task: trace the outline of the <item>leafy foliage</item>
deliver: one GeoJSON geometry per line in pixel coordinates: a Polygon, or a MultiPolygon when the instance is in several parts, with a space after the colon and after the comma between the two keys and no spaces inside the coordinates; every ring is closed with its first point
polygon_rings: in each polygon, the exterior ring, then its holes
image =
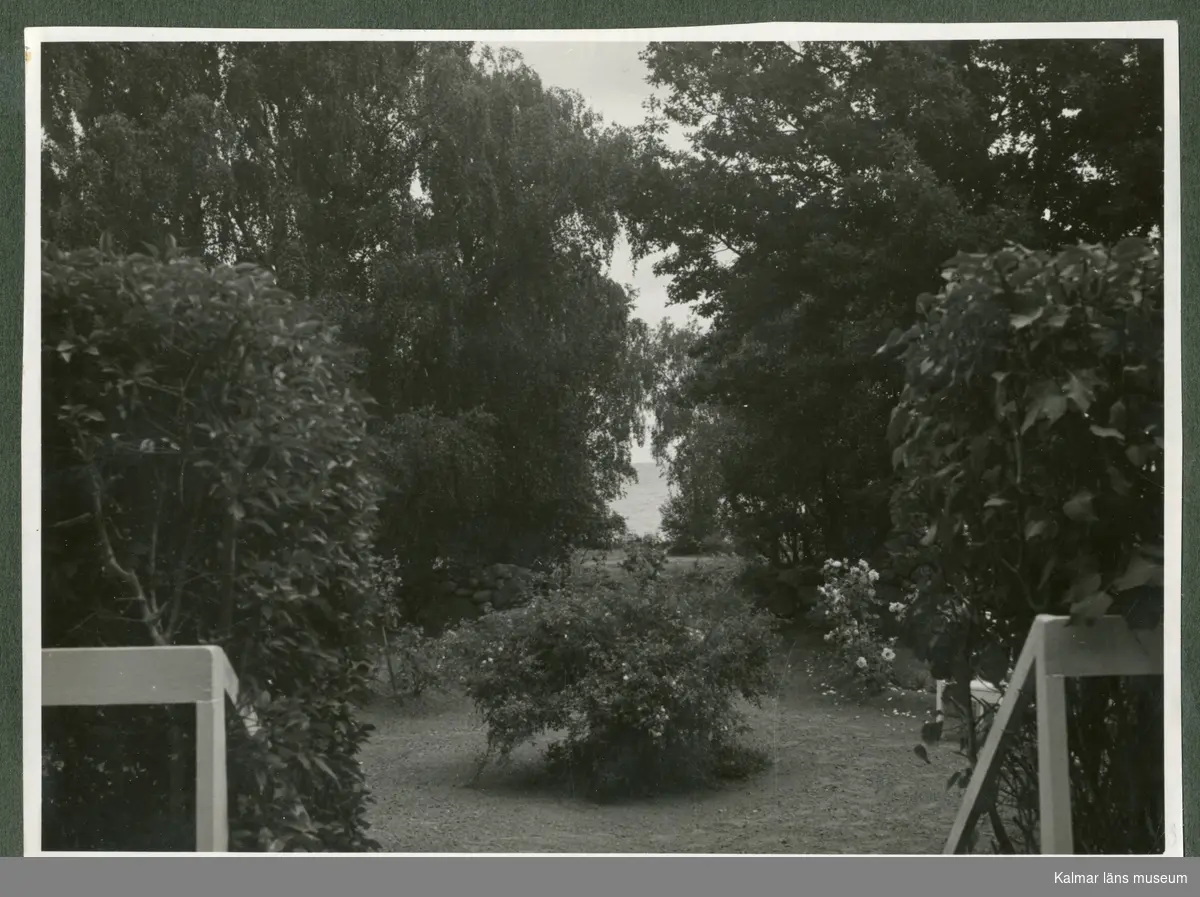
{"type": "Polygon", "coordinates": [[[488,732],[488,756],[507,757],[514,748],[543,732],[562,734],[547,751],[551,767],[571,774],[586,790],[601,796],[652,792],[680,784],[710,781],[732,771],[747,771],[749,757],[735,742],[743,723],[733,700],[738,694],[755,702],[768,686],[775,639],[767,619],[731,598],[728,582],[694,577],[689,581],[664,580],[662,585],[645,589],[577,587],[538,598],[525,608],[481,618],[448,636],[457,646],[466,689],[483,716],[488,732]]]}
{"type": "Polygon", "coordinates": [[[580,547],[593,550],[608,551],[618,547],[629,538],[628,523],[625,517],[618,512],[610,509],[606,514],[600,517],[589,531],[585,531],[580,541],[580,547]]]}
{"type": "Polygon", "coordinates": [[[653,536],[640,536],[628,539],[624,544],[625,555],[620,562],[619,566],[633,577],[639,587],[645,588],[658,579],[667,562],[667,552],[661,540],[653,536]]]}
{"type": "Polygon", "coordinates": [[[91,245],[105,229],[126,252],[171,234],[209,261],[251,260],[274,269],[282,287],[311,300],[342,327],[343,339],[364,351],[358,384],[376,399],[386,493],[376,549],[416,572],[444,557],[472,565],[504,561],[528,564],[606,529],[608,504],[631,473],[629,447],[650,377],[643,324],[631,318],[629,293],[604,273],[618,229],[617,203],[632,159],[627,136],[599,121],[577,95],[545,88],[516,55],[458,43],[310,44],[193,44],[177,53],[152,45],[57,45],[45,62],[44,230],[60,246],[91,245]]]}
{"type": "MultiPolygon", "coordinates": [[[[262,728],[249,737],[236,719],[230,728],[233,844],[237,849],[357,850],[366,847],[365,786],[355,755],[368,730],[352,715],[350,703],[366,684],[366,635],[371,591],[366,561],[377,497],[365,403],[353,389],[354,368],[329,325],[273,284],[272,275],[252,265],[210,267],[169,250],[164,256],[117,256],[106,248],[65,253],[48,247],[43,256],[43,499],[45,510],[43,632],[46,646],[218,644],[238,670],[245,706],[254,708],[262,728]]],[[[75,803],[58,806],[58,818],[79,832],[109,830],[94,814],[106,812],[95,796],[115,784],[90,747],[105,725],[104,713],[63,723],[64,762],[73,769],[75,803]]],[[[147,719],[114,732],[132,766],[167,763],[177,777],[191,734],[147,719]]],[[[153,806],[153,779],[123,782],[135,813],[141,799],[153,806]]]]}
{"type": "Polygon", "coordinates": [[[433,55],[463,55],[464,46],[414,44],[198,43],[180,47],[145,44],[58,44],[46,57],[44,71],[43,235],[62,246],[94,245],[102,231],[111,233],[116,247],[130,252],[173,233],[192,255],[223,261],[253,260],[274,269],[284,289],[321,301],[336,295],[367,296],[372,249],[406,237],[395,225],[411,216],[415,200],[409,195],[422,135],[413,125],[421,116],[421,73],[433,55]]]}
{"type": "Polygon", "coordinates": [[[894,339],[903,347],[907,383],[892,418],[896,463],[903,481],[896,497],[898,521],[948,576],[962,576],[964,593],[987,595],[987,608],[1017,628],[1004,639],[1023,638],[1032,614],[1068,611],[1087,618],[1125,609],[1138,621],[1158,622],[1153,601],[1161,584],[1164,349],[1161,258],[1151,245],[1132,239],[1112,248],[1079,246],[1055,256],[1014,247],[991,256],[961,256],[952,264],[952,280],[939,296],[922,296],[925,320],[894,339]]]}
{"type": "Polygon", "coordinates": [[[722,420],[721,440],[704,436],[706,446],[725,445],[716,477],[707,472],[715,453],[687,451],[691,430],[682,429],[679,466],[697,469],[696,482],[716,483],[729,530],[779,565],[815,564],[827,557],[873,556],[889,533],[890,462],[881,437],[902,387],[899,372],[874,353],[890,329],[912,323],[911,297],[936,288],[939,264],[958,250],[989,253],[1011,241],[1050,246],[1079,240],[1115,242],[1131,233],[1149,234],[1160,221],[1162,206],[1161,48],[1151,42],[1018,42],[652,44],[643,55],[663,96],[642,135],[645,162],[627,204],[635,248],[665,254],[655,270],[671,279],[671,299],[694,307],[709,323],[672,384],[685,419],[722,420]],[[690,146],[676,151],[667,139],[668,124],[685,130],[690,146]]]}
{"type": "Polygon", "coordinates": [[[387,633],[383,649],[386,653],[385,662],[392,697],[400,699],[418,698],[428,691],[444,687],[450,683],[447,667],[437,640],[429,637],[419,627],[406,623],[387,633]]]}
{"type": "Polygon", "coordinates": [[[694,352],[702,333],[695,319],[680,327],[665,319],[651,335],[650,344],[655,367],[655,383],[650,402],[653,413],[652,449],[656,461],[667,469],[669,496],[660,508],[662,531],[670,542],[672,553],[695,554],[724,544],[727,525],[721,475],[731,444],[727,415],[723,419],[720,409],[712,404],[692,401],[687,387],[695,371],[694,352]]]}
{"type": "Polygon", "coordinates": [[[376,687],[383,686],[385,693],[400,701],[419,697],[427,691],[445,686],[449,682],[437,641],[428,637],[422,628],[406,622],[411,610],[405,605],[404,580],[399,562],[394,559],[372,556],[368,558],[377,641],[375,646],[379,658],[375,666],[376,687]]]}
{"type": "MultiPolygon", "coordinates": [[[[1013,246],[991,255],[959,255],[950,266],[943,291],[919,298],[920,322],[887,342],[902,351],[907,383],[890,422],[900,483],[894,497],[897,560],[917,584],[917,597],[905,613],[922,624],[935,675],[964,686],[974,678],[1003,683],[1037,613],[1067,613],[1082,623],[1105,614],[1122,614],[1134,627],[1153,627],[1162,620],[1164,361],[1162,258],[1154,244],[1130,238],[1110,247],[1082,244],[1053,255],[1013,246]]],[[[1163,757],[1148,761],[1144,742],[1161,743],[1163,699],[1156,685],[1116,681],[1073,683],[1071,730],[1081,790],[1097,819],[1078,828],[1110,851],[1151,847],[1161,835],[1161,806],[1155,807],[1163,757]],[[1134,829],[1102,810],[1110,797],[1140,820],[1134,829]],[[1132,788],[1144,802],[1132,807],[1114,788],[1132,788]],[[1084,747],[1090,738],[1113,746],[1103,755],[1084,747]]]]}
{"type": "MultiPolygon", "coordinates": [[[[630,318],[631,297],[602,273],[618,229],[614,197],[628,149],[621,132],[604,129],[576,96],[541,88],[535,75],[508,56],[485,58],[476,67],[451,57],[427,76],[438,113],[419,170],[428,203],[416,232],[418,252],[385,254],[378,259],[377,300],[359,309],[354,331],[372,346],[371,390],[400,422],[426,408],[448,434],[460,429],[466,441],[461,452],[450,439],[437,445],[396,432],[395,446],[422,445],[427,454],[454,469],[433,478],[421,467],[407,474],[421,489],[400,489],[385,508],[385,545],[404,558],[448,556],[483,564],[499,560],[527,564],[602,531],[609,523],[608,505],[630,474],[628,438],[640,426],[639,410],[651,373],[644,361],[645,326],[630,318]],[[424,495],[445,517],[428,514],[424,495]]],[[[395,464],[393,476],[404,480],[403,464],[395,464]]]]}

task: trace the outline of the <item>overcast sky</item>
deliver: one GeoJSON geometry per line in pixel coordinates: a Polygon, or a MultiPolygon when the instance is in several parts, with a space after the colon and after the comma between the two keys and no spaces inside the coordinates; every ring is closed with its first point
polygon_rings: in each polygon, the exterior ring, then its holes
{"type": "MultiPolygon", "coordinates": [[[[628,126],[640,124],[645,118],[644,104],[653,91],[645,79],[649,71],[637,56],[645,45],[640,43],[589,42],[583,43],[553,42],[519,42],[503,44],[520,52],[527,65],[537,73],[545,85],[578,91],[592,109],[601,115],[606,122],[628,126]]],[[[655,276],[652,270],[653,258],[645,259],[635,269],[629,246],[622,240],[617,245],[610,274],[617,282],[633,287],[637,292],[635,314],[654,327],[665,317],[681,324],[690,315],[686,308],[667,305],[667,280],[655,276]]],[[[651,462],[649,446],[641,447],[633,445],[634,463],[651,462]]]]}

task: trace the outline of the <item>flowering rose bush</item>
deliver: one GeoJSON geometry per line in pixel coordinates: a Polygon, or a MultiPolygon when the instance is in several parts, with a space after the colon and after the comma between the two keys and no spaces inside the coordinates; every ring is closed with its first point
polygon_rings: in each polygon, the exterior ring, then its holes
{"type": "Polygon", "coordinates": [[[903,599],[891,602],[888,607],[889,614],[898,622],[902,623],[910,616],[910,612],[919,598],[919,591],[914,587],[904,594],[903,599]]]}
{"type": "MultiPolygon", "coordinates": [[[[879,574],[861,559],[854,566],[843,560],[828,560],[823,568],[825,584],[820,587],[817,611],[828,628],[825,639],[835,650],[842,667],[868,692],[877,692],[892,682],[892,665],[895,659],[895,638],[886,639],[879,633],[882,607],[875,588],[879,574]]],[[[889,611],[900,619],[905,608],[894,601],[889,611]]]]}
{"type": "Polygon", "coordinates": [[[769,686],[775,637],[768,616],[732,602],[720,582],[695,579],[641,589],[576,586],[538,597],[525,607],[472,621],[444,637],[458,658],[462,681],[487,725],[487,757],[505,758],[518,745],[545,731],[559,736],[546,753],[552,768],[561,769],[595,795],[650,793],[669,786],[747,772],[752,755],[736,743],[745,726],[734,702],[738,694],[755,703],[769,686]]]}

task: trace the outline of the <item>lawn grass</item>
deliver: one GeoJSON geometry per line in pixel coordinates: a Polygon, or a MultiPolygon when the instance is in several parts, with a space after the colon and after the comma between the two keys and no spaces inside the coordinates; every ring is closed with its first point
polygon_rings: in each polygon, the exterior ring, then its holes
{"type": "Polygon", "coordinates": [[[768,770],[717,790],[613,804],[595,804],[540,776],[540,744],[521,747],[508,767],[488,767],[476,778],[485,732],[466,699],[457,694],[432,694],[405,707],[382,698],[362,713],[377,728],[361,756],[375,801],[371,811],[372,834],[387,852],[634,853],[939,854],[951,826],[961,793],[944,791],[947,778],[958,766],[948,747],[932,748],[928,765],[913,754],[921,722],[932,708],[931,694],[894,691],[860,705],[830,690],[820,641],[790,635],[789,672],[761,709],[747,708],[752,732],[746,739],[771,754],[768,770]]]}

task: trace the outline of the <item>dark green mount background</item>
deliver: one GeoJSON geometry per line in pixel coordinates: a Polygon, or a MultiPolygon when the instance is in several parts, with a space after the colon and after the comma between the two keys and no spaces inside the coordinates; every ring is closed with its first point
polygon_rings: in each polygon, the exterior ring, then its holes
{"type": "MultiPolygon", "coordinates": [[[[1090,2],[1037,2],[1033,0],[890,2],[883,0],[815,0],[808,2],[755,2],[748,0],[610,0],[606,3],[565,0],[552,4],[533,0],[437,0],[342,3],[334,13],[323,0],[212,0],[202,5],[186,0],[11,0],[3,5],[4,54],[0,72],[0,139],[5,150],[0,175],[0,282],[5,300],[0,308],[0,347],[8,373],[0,381],[0,491],[9,512],[0,518],[0,856],[22,854],[20,437],[24,176],[24,107],[23,28],[61,26],[434,29],[583,29],[674,27],[780,21],[893,22],[954,22],[1178,20],[1180,58],[1183,246],[1193,245],[1198,223],[1196,146],[1200,145],[1198,97],[1200,13],[1189,0],[1094,0],[1090,2]]],[[[1200,855],[1200,608],[1190,597],[1200,553],[1188,538],[1200,507],[1200,496],[1185,491],[1182,720],[1185,799],[1186,854],[1200,855]]],[[[1193,303],[1183,302],[1184,481],[1189,487],[1200,470],[1190,448],[1200,431],[1200,416],[1190,398],[1200,386],[1200,362],[1190,343],[1200,341],[1200,318],[1193,303]]],[[[1183,258],[1183,297],[1190,296],[1198,280],[1195,254],[1183,258]]]]}

